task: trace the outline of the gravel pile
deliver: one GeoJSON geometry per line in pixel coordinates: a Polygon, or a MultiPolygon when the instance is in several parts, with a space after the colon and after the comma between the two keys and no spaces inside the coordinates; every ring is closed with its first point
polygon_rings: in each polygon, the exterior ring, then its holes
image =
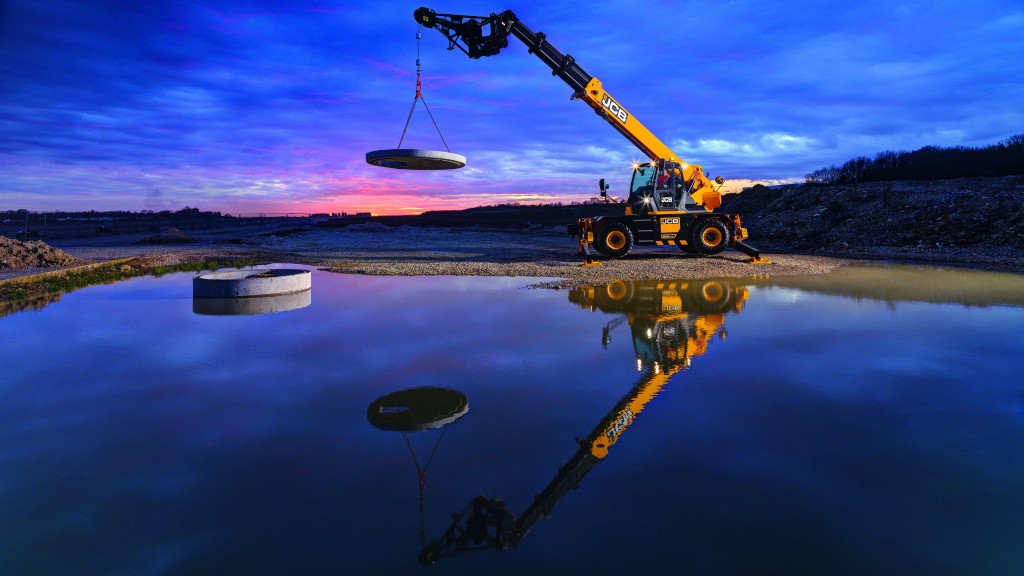
{"type": "Polygon", "coordinates": [[[15,270],[33,268],[52,268],[78,265],[86,263],[61,250],[50,246],[42,241],[23,241],[0,237],[0,270],[15,270]]]}
{"type": "Polygon", "coordinates": [[[150,244],[183,244],[196,242],[195,238],[183,231],[177,228],[168,228],[140,241],[141,243],[150,244]]]}

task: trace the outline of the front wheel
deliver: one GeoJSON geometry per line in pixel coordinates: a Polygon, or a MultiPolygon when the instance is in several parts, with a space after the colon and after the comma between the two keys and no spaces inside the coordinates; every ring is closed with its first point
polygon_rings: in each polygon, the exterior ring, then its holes
{"type": "Polygon", "coordinates": [[[699,254],[708,255],[714,255],[720,253],[728,246],[730,238],[730,232],[722,221],[715,219],[704,219],[695,224],[691,237],[691,244],[699,254]]]}
{"type": "Polygon", "coordinates": [[[599,231],[595,240],[595,245],[598,251],[607,256],[615,258],[620,258],[626,255],[631,249],[633,245],[633,235],[629,227],[620,222],[611,222],[599,231]]]}
{"type": "Polygon", "coordinates": [[[696,254],[698,253],[695,247],[689,243],[685,244],[681,242],[677,241],[676,244],[684,253],[689,254],[696,254]]]}

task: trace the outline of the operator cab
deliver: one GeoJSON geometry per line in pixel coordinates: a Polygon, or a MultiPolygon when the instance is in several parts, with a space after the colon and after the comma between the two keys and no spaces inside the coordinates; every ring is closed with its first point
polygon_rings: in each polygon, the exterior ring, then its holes
{"type": "Polygon", "coordinates": [[[699,207],[690,195],[686,193],[687,187],[683,177],[682,166],[678,163],[665,161],[661,161],[654,165],[650,164],[638,165],[634,167],[628,203],[636,214],[665,211],[697,211],[699,207]]]}

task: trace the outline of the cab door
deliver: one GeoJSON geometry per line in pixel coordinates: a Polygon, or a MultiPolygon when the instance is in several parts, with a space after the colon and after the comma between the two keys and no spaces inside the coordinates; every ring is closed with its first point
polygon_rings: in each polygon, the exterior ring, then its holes
{"type": "Polygon", "coordinates": [[[654,201],[658,208],[658,211],[672,211],[677,210],[679,193],[681,190],[681,175],[677,167],[669,163],[664,163],[662,167],[659,169],[654,192],[654,201]]]}

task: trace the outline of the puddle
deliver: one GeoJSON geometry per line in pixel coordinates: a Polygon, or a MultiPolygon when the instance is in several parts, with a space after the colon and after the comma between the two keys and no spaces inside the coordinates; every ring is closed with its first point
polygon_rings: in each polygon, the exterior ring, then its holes
{"type": "Polygon", "coordinates": [[[531,278],[349,276],[313,271],[312,288],[302,299],[263,309],[196,309],[190,273],[144,278],[71,292],[47,307],[1,318],[0,440],[0,574],[162,573],[166,574],[407,573],[430,561],[449,574],[517,574],[537,570],[593,573],[1011,573],[1024,562],[1024,382],[1024,292],[1019,275],[872,265],[824,276],[698,281],[621,282],[572,290],[527,290],[531,278]]]}

